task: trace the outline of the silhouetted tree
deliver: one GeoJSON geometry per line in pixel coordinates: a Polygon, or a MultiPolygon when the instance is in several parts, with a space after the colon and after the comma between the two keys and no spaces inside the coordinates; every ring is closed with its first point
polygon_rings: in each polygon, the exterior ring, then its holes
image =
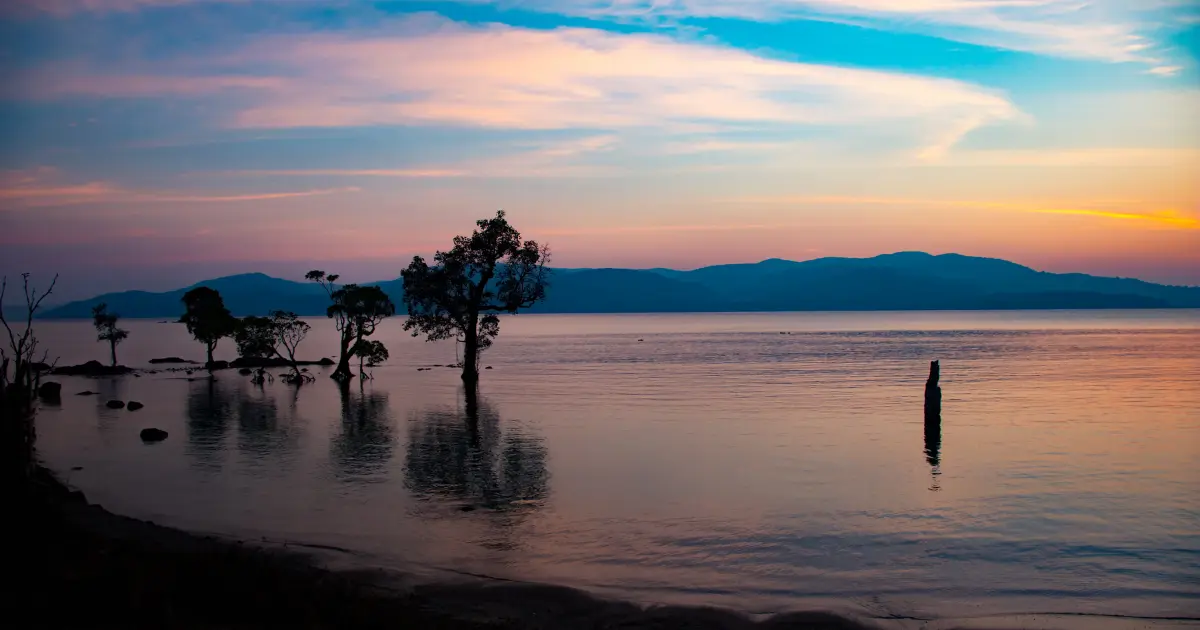
{"type": "Polygon", "coordinates": [[[276,341],[275,352],[289,362],[293,372],[288,381],[298,385],[306,380],[306,375],[301,372],[296,362],[295,356],[298,346],[305,338],[310,329],[310,325],[299,319],[294,312],[274,311],[269,318],[274,332],[276,341]]]}
{"type": "Polygon", "coordinates": [[[129,331],[117,327],[120,315],[108,312],[106,303],[100,303],[92,308],[94,326],[98,332],[97,341],[106,341],[110,344],[111,364],[114,368],[117,364],[116,346],[129,337],[129,331]]]}
{"type": "Polygon", "coordinates": [[[547,282],[548,249],[533,241],[522,241],[519,232],[507,223],[504,211],[498,211],[494,218],[477,221],[478,229],[470,236],[459,236],[454,239],[454,247],[448,252],[436,252],[432,268],[418,255],[402,273],[405,290],[404,299],[409,315],[404,327],[415,336],[424,333],[429,341],[455,338],[464,344],[462,379],[469,384],[477,383],[479,376],[479,354],[490,346],[499,332],[499,313],[515,313],[544,299],[547,282]]]}
{"type": "Polygon", "coordinates": [[[347,380],[353,377],[349,367],[349,360],[354,354],[354,349],[360,346],[364,338],[373,334],[377,325],[384,319],[395,314],[395,306],[387,295],[379,287],[350,284],[339,287],[335,284],[340,275],[328,274],[320,270],[312,270],[306,274],[306,279],[316,282],[322,286],[330,297],[331,303],[327,310],[327,316],[333,320],[339,333],[339,361],[331,377],[337,380],[347,380]]]}
{"type": "Polygon", "coordinates": [[[359,361],[359,372],[360,378],[364,379],[369,378],[364,371],[364,361],[367,367],[374,367],[388,360],[390,355],[386,347],[382,342],[375,340],[359,340],[352,349],[354,355],[358,357],[359,361]]]}
{"type": "Polygon", "coordinates": [[[270,317],[247,316],[239,320],[235,328],[234,339],[237,346],[239,356],[247,358],[267,358],[276,356],[277,341],[275,328],[270,317]]]}
{"type": "Polygon", "coordinates": [[[235,330],[237,321],[225,306],[219,292],[207,287],[198,287],[186,293],[182,299],[185,309],[180,321],[186,324],[188,331],[198,341],[206,345],[208,364],[213,363],[213,353],[220,339],[232,335],[235,330]]]}
{"type": "Polygon", "coordinates": [[[24,325],[19,334],[15,332],[4,314],[4,299],[7,288],[7,277],[0,279],[0,320],[8,335],[8,348],[0,347],[0,451],[1,476],[4,482],[26,478],[32,470],[34,462],[33,450],[36,439],[32,402],[39,387],[41,371],[36,363],[45,363],[49,354],[44,350],[38,359],[39,340],[35,334],[34,318],[44,299],[51,294],[58,279],[56,274],[47,290],[40,294],[29,282],[30,274],[24,272],[22,276],[25,301],[24,325]],[[10,364],[14,372],[9,377],[10,364]]]}
{"type": "Polygon", "coordinates": [[[45,363],[48,354],[44,351],[41,358],[36,360],[39,341],[34,332],[33,319],[43,300],[52,293],[58,278],[56,273],[47,291],[39,295],[36,287],[31,287],[29,283],[30,273],[23,273],[22,278],[26,308],[24,326],[19,334],[15,333],[4,314],[3,304],[7,286],[7,277],[0,278],[0,320],[8,334],[9,345],[7,349],[0,347],[0,395],[11,393],[31,400],[39,384],[40,372],[33,367],[35,363],[45,363]],[[10,364],[13,369],[12,377],[8,377],[10,364]]]}

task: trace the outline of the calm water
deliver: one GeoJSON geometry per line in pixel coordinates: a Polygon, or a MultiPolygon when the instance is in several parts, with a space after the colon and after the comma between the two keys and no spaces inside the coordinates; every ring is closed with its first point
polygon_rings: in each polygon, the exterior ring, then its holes
{"type": "MultiPolygon", "coordinates": [[[[456,370],[416,368],[456,362],[454,343],[429,344],[407,337],[396,319],[379,330],[395,359],[343,394],[329,378],[297,390],[277,381],[260,389],[230,370],[208,378],[169,373],[111,379],[64,378],[64,402],[39,416],[39,445],[46,460],[92,498],[117,512],[196,530],[344,548],[342,563],[387,567],[435,580],[466,573],[578,586],[600,594],[648,602],[717,604],[756,613],[828,605],[880,616],[957,617],[1026,612],[1070,612],[1200,618],[1200,311],[1107,312],[781,314],[606,316],[524,316],[504,320],[501,339],[488,353],[478,403],[469,410],[456,370]],[[922,385],[931,359],[942,360],[944,400],[942,435],[925,435],[922,416],[922,385]],[[171,432],[166,443],[143,446],[137,432],[151,425],[171,432]],[[111,397],[146,403],[138,413],[102,407],[111,397]],[[72,396],[84,388],[101,391],[101,397],[72,396]]],[[[119,348],[123,364],[142,367],[155,356],[203,356],[181,325],[130,321],[131,339],[119,348]]],[[[41,330],[66,364],[108,356],[87,322],[50,322],[41,330]]],[[[337,336],[328,320],[316,320],[300,354],[313,359],[332,354],[337,336]]],[[[232,343],[217,353],[233,359],[232,343]]]]}

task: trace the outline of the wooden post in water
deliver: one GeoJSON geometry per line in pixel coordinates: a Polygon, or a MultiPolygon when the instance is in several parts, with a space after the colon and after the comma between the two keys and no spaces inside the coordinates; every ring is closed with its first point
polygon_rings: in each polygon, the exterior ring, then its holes
{"type": "Polygon", "coordinates": [[[925,388],[924,419],[924,452],[927,462],[931,467],[932,479],[930,491],[939,491],[940,461],[942,436],[941,431],[941,407],[940,368],[939,361],[931,361],[929,376],[925,388]]]}
{"type": "Polygon", "coordinates": [[[939,385],[940,375],[940,366],[938,360],[931,361],[929,376],[925,386],[925,400],[924,407],[926,421],[935,420],[940,422],[941,406],[941,389],[939,385]]]}

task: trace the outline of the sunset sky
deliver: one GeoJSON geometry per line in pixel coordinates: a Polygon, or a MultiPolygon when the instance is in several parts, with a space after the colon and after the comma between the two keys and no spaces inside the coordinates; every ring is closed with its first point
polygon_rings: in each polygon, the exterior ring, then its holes
{"type": "Polygon", "coordinates": [[[1177,284],[1200,284],[1200,0],[460,0],[456,2],[269,0],[4,0],[0,16],[0,272],[61,271],[64,299],[125,288],[168,289],[217,275],[257,270],[295,279],[314,264],[362,281],[394,278],[412,254],[429,254],[501,207],[525,236],[551,243],[555,266],[694,267],[775,257],[864,256],[910,249],[1008,258],[1040,269],[1138,277],[1177,284]]]}

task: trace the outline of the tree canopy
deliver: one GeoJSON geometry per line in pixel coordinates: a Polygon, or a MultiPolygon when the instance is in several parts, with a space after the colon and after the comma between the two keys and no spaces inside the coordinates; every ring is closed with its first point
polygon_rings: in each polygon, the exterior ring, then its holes
{"type": "Polygon", "coordinates": [[[312,270],[306,274],[306,279],[320,284],[330,297],[331,303],[327,310],[327,316],[333,320],[340,337],[338,365],[331,376],[337,380],[345,380],[353,377],[349,367],[349,361],[356,353],[356,348],[367,348],[363,344],[364,338],[372,335],[381,321],[395,314],[395,305],[383,290],[376,286],[364,286],[349,284],[339,287],[336,283],[340,276],[336,274],[328,274],[321,270],[312,270]]]}
{"type": "Polygon", "coordinates": [[[213,363],[213,352],[220,339],[232,335],[235,331],[237,321],[225,306],[219,292],[207,287],[198,287],[187,292],[182,299],[185,309],[180,321],[186,325],[189,333],[198,341],[206,345],[208,363],[213,363]]]}
{"type": "Polygon", "coordinates": [[[116,326],[121,316],[107,311],[107,303],[100,303],[92,308],[93,322],[98,334],[97,341],[108,342],[110,346],[111,356],[111,364],[115,367],[117,363],[116,346],[129,337],[129,332],[116,326]]]}
{"type": "Polygon", "coordinates": [[[478,354],[488,348],[499,333],[499,313],[515,313],[544,299],[548,281],[549,250],[535,241],[522,241],[520,233],[509,224],[502,209],[492,218],[478,221],[476,230],[469,236],[456,236],[452,250],[436,252],[433,266],[417,255],[402,273],[405,290],[404,301],[409,314],[404,328],[415,336],[425,334],[429,341],[456,338],[464,343],[463,380],[470,382],[478,381],[478,354]]]}

